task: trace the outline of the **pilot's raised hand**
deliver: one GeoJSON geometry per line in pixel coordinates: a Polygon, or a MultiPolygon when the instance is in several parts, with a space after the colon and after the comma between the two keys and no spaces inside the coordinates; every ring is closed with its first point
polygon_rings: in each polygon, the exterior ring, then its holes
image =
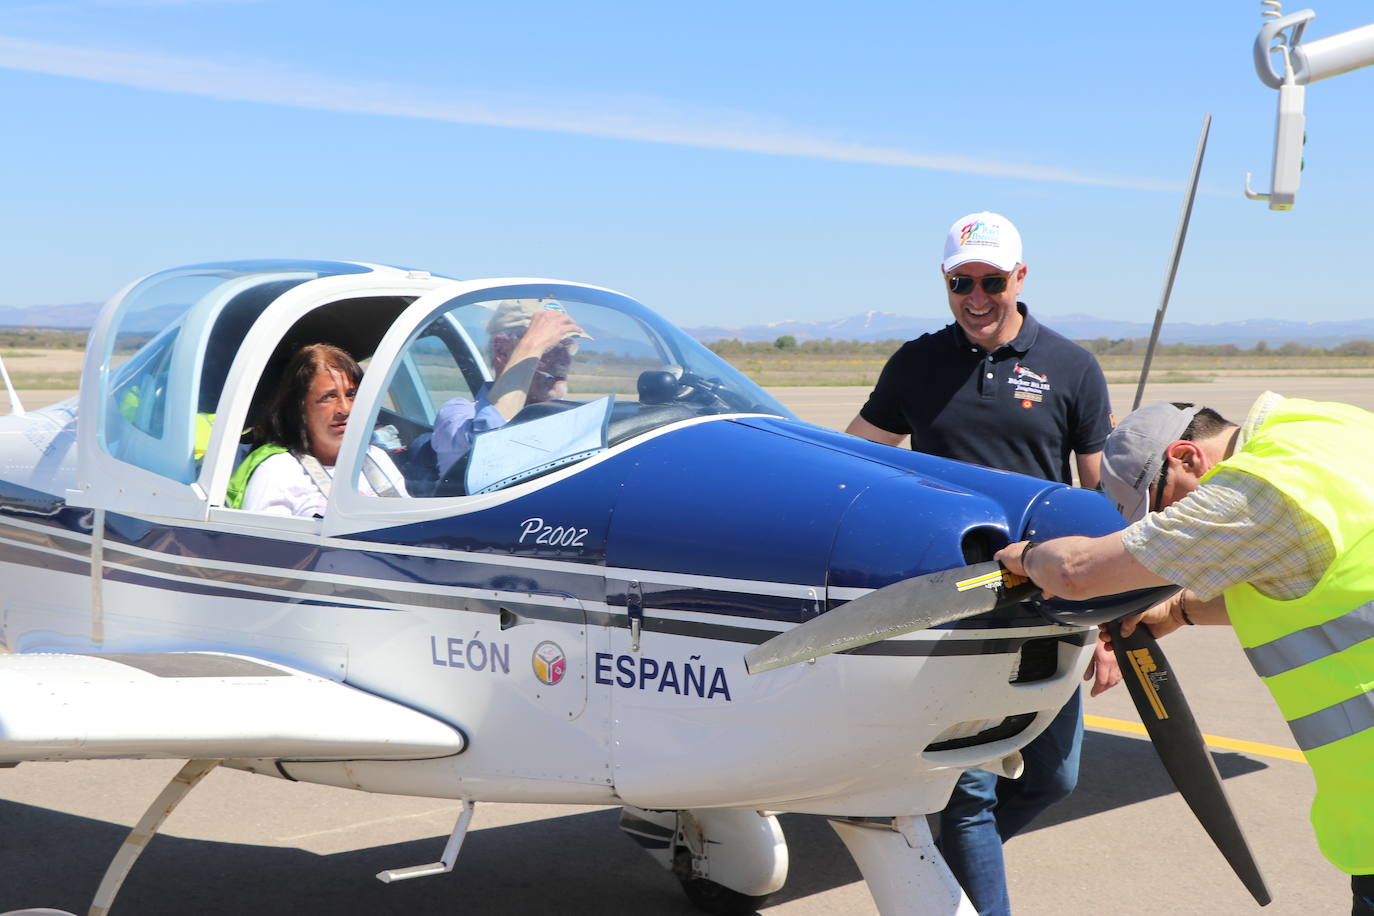
{"type": "Polygon", "coordinates": [[[537,360],[563,341],[585,333],[566,312],[560,309],[542,309],[535,312],[526,330],[512,351],[510,365],[519,364],[523,359],[533,358],[537,360]]]}
{"type": "MultiPolygon", "coordinates": [[[[535,311],[519,340],[515,343],[488,392],[488,402],[507,420],[513,419],[533,398],[535,402],[560,395],[566,383],[549,372],[541,387],[537,383],[542,362],[565,341],[586,335],[563,309],[545,308],[535,311]]],[[[565,363],[571,359],[571,350],[562,353],[565,363]]],[[[565,365],[562,370],[563,378],[567,374],[565,365]]]]}

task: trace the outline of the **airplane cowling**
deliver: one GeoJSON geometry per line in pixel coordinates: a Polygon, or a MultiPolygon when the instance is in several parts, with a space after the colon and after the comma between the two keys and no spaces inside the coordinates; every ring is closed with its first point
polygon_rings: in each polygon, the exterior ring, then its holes
{"type": "Polygon", "coordinates": [[[998,765],[1047,724],[1078,682],[1086,631],[1062,629],[1020,608],[993,633],[920,637],[752,677],[743,670],[744,651],[781,627],[805,622],[834,602],[836,580],[859,592],[934,567],[962,566],[963,534],[972,531],[980,549],[990,549],[1021,528],[1036,496],[1058,485],[921,455],[782,420],[738,418],[689,426],[640,444],[615,459],[630,463],[612,513],[607,555],[607,605],[643,608],[639,649],[627,629],[609,629],[609,644],[593,667],[596,688],[611,694],[612,764],[617,794],[631,804],[651,808],[741,807],[853,816],[926,813],[941,808],[961,766],[998,765]],[[720,688],[687,692],[644,673],[685,662],[712,670],[720,688]],[[1014,681],[1023,646],[1033,641],[1046,647],[1044,662],[1014,681]]]}
{"type": "Polygon", "coordinates": [[[834,531],[851,502],[873,484],[893,475],[891,468],[865,458],[822,447],[795,433],[798,423],[780,423],[776,429],[759,429],[750,421],[727,420],[683,428],[638,445],[619,459],[632,462],[613,510],[606,562],[608,567],[698,574],[709,569],[715,577],[821,586],[825,583],[834,531]]]}
{"type": "MultiPolygon", "coordinates": [[[[852,503],[838,527],[831,554],[830,588],[878,588],[903,579],[991,558],[991,552],[1018,538],[1023,518],[1033,503],[1051,484],[1017,475],[998,474],[987,481],[997,486],[975,491],[940,479],[908,473],[889,477],[869,487],[852,503]]],[[[964,466],[960,471],[983,470],[964,466]]]]}

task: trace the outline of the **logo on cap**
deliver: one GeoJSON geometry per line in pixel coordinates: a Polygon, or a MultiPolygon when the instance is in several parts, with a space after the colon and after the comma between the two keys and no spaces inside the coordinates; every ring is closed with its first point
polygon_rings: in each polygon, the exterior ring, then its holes
{"type": "Polygon", "coordinates": [[[960,245],[979,245],[996,246],[1000,244],[1000,226],[991,224],[984,220],[977,220],[962,227],[960,235],[960,245]]]}

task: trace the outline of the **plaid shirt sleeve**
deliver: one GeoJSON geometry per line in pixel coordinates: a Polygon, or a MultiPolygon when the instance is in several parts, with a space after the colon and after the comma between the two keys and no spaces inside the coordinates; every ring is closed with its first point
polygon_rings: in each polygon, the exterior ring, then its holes
{"type": "Polygon", "coordinates": [[[1127,552],[1153,573],[1191,589],[1205,601],[1240,583],[1247,582],[1268,597],[1288,601],[1312,590],[1336,555],[1330,537],[1315,519],[1271,485],[1250,474],[1223,468],[1184,499],[1127,527],[1121,534],[1127,552]]]}

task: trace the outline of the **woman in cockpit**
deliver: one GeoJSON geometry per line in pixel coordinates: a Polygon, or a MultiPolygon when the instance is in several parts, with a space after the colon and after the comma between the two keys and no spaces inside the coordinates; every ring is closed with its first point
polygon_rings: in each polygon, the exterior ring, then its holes
{"type": "MultiPolygon", "coordinates": [[[[259,445],[238,466],[230,479],[225,505],[268,514],[322,517],[327,502],[335,465],[362,372],[356,361],[344,350],[329,344],[310,344],[296,352],[286,366],[263,421],[253,429],[252,440],[259,445]]],[[[405,496],[404,478],[383,450],[369,445],[358,490],[369,496],[405,496]]]]}

